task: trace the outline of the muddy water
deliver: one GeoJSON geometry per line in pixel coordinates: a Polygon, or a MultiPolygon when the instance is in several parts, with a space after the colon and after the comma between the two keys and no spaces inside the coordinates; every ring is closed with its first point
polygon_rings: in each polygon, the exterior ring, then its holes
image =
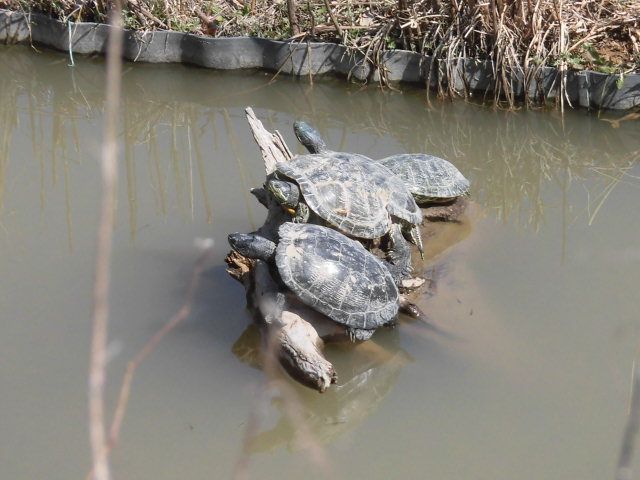
{"type": "MultiPolygon", "coordinates": [[[[124,75],[118,213],[114,247],[108,406],[112,412],[126,363],[181,306],[198,252],[193,239],[211,237],[217,246],[186,323],[166,337],[137,372],[121,437],[112,458],[116,478],[195,479],[228,478],[238,472],[257,478],[603,479],[613,476],[626,418],[631,367],[640,339],[640,254],[638,122],[620,122],[619,126],[582,112],[568,114],[494,111],[462,102],[434,103],[427,109],[422,91],[386,92],[349,86],[338,80],[298,81],[257,72],[217,73],[183,66],[126,65],[124,75]],[[251,104],[269,129],[279,129],[293,146],[292,121],[302,117],[316,124],[332,147],[380,157],[396,152],[425,151],[453,160],[473,182],[473,204],[462,224],[442,226],[428,241],[429,264],[420,265],[432,286],[419,302],[445,334],[405,321],[396,329],[379,331],[371,342],[355,348],[329,346],[327,353],[340,372],[340,385],[323,396],[292,384],[305,426],[301,431],[276,391],[266,391],[256,355],[258,335],[244,306],[244,291],[225,274],[226,233],[251,230],[263,221],[263,210],[246,191],[263,178],[261,162],[243,116],[243,107],[251,104]]],[[[100,133],[103,121],[104,67],[100,59],[79,59],[72,69],[64,55],[3,47],[0,51],[0,453],[2,478],[84,478],[89,468],[86,395],[93,267],[98,210],[100,133]]]]}

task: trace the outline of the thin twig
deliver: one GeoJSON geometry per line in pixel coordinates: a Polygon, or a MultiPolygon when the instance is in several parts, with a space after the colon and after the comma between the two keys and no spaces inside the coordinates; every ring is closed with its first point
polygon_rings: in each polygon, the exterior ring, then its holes
{"type": "Polygon", "coordinates": [[[101,164],[102,176],[102,196],[100,220],[98,234],[94,291],[93,330],[91,345],[91,356],[89,378],[89,422],[94,480],[110,480],[110,472],[105,427],[104,404],[104,388],[106,376],[106,348],[108,333],[110,267],[112,248],[112,234],[114,226],[117,180],[117,151],[116,136],[117,120],[120,100],[122,36],[120,2],[116,0],[113,4],[110,16],[110,30],[107,54],[107,83],[104,133],[101,164]]]}
{"type": "Polygon", "coordinates": [[[308,70],[309,82],[312,87],[313,85],[313,70],[312,55],[310,43],[308,39],[307,40],[307,61],[309,72],[308,70]]]}
{"type": "Polygon", "coordinates": [[[117,442],[127,406],[132,382],[135,372],[139,366],[154,350],[165,335],[166,335],[187,319],[191,312],[193,300],[203,271],[213,252],[212,246],[207,246],[202,254],[198,258],[194,267],[189,287],[185,296],[184,303],[175,315],[158,331],[152,336],[134,358],[128,363],[121,387],[118,402],[110,430],[109,447],[113,448],[117,442]]]}
{"type": "Polygon", "coordinates": [[[640,373],[637,368],[635,360],[632,367],[631,382],[631,391],[629,411],[621,448],[620,455],[616,471],[616,480],[632,480],[632,460],[636,436],[640,425],[640,373]]]}
{"type": "MultiPolygon", "coordinates": [[[[159,330],[151,337],[128,364],[122,382],[114,416],[110,428],[110,434],[106,451],[111,452],[118,442],[122,424],[124,419],[130,395],[131,387],[135,373],[142,362],[152,353],[163,338],[188,318],[190,314],[194,297],[197,290],[202,273],[213,252],[213,245],[209,242],[204,247],[203,251],[195,263],[189,286],[185,295],[184,303],[175,315],[159,330]]],[[[87,480],[91,479],[94,471],[92,469],[87,476],[87,480]]]]}
{"type": "Polygon", "coordinates": [[[331,20],[339,36],[342,38],[343,35],[342,30],[339,23],[337,18],[330,5],[329,0],[324,0],[324,3],[331,20]]]}
{"type": "MultiPolygon", "coordinates": [[[[296,37],[298,40],[297,46],[292,42],[289,43],[290,50],[288,54],[282,62],[279,68],[269,81],[268,83],[270,84],[274,82],[282,71],[284,67],[291,58],[296,51],[297,47],[301,45],[301,44],[305,37],[296,37]]],[[[293,62],[292,67],[293,69],[293,62]]]]}

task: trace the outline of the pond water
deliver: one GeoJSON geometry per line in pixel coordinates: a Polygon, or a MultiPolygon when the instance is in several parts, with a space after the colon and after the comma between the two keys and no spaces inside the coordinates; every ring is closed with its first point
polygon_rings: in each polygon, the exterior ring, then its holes
{"type": "MultiPolygon", "coordinates": [[[[631,366],[640,341],[640,218],[638,213],[640,136],[637,122],[620,122],[618,129],[601,117],[583,112],[502,112],[459,101],[425,103],[425,91],[406,88],[403,93],[349,85],[338,79],[298,80],[260,72],[223,73],[187,67],[125,64],[120,131],[120,177],[113,261],[107,403],[112,413],[127,363],[182,305],[197,257],[196,238],[214,238],[214,256],[203,276],[188,320],[165,337],[136,373],[121,437],[111,457],[116,478],[193,479],[241,477],[268,479],[297,478],[600,479],[613,477],[627,415],[631,366]],[[262,163],[243,114],[250,104],[269,130],[278,129],[300,153],[290,126],[301,117],[318,127],[333,148],[379,157],[398,152],[424,151],[450,159],[473,181],[473,202],[463,222],[444,226],[427,243],[432,292],[418,301],[446,336],[408,322],[377,332],[372,341],[357,347],[329,346],[326,354],[340,372],[339,386],[322,395],[292,383],[303,435],[276,392],[264,389],[265,376],[255,364],[259,333],[252,326],[242,287],[225,274],[226,234],[260,226],[265,211],[247,192],[264,178],[262,163]]],[[[72,69],[65,55],[17,47],[0,48],[0,466],[3,478],[81,479],[88,473],[87,387],[93,271],[100,189],[99,161],[104,97],[104,62],[82,57],[72,69]]]]}

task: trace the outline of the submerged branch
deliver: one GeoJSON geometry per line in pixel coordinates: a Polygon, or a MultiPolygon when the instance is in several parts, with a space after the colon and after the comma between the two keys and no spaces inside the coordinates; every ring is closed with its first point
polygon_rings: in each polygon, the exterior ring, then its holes
{"type": "Polygon", "coordinates": [[[640,427],[640,374],[634,361],[632,369],[631,388],[631,396],[627,421],[626,425],[619,459],[616,471],[616,480],[630,480],[633,478],[631,465],[637,432],[640,427]]]}

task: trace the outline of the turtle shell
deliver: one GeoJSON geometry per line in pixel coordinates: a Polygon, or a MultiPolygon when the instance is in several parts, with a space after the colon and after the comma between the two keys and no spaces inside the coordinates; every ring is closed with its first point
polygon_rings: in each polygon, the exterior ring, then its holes
{"type": "Polygon", "coordinates": [[[294,180],[299,186],[305,201],[312,210],[330,224],[344,233],[360,238],[378,238],[387,233],[392,223],[390,213],[412,224],[421,224],[422,213],[404,183],[385,167],[362,155],[338,152],[304,155],[295,158],[291,161],[279,163],[276,170],[277,174],[294,180]]]}
{"type": "Polygon", "coordinates": [[[384,165],[403,181],[412,194],[420,201],[444,201],[469,193],[470,183],[453,164],[441,158],[424,154],[398,154],[379,160],[380,164],[384,165]]]}
{"type": "Polygon", "coordinates": [[[286,222],[279,229],[279,241],[276,251],[276,265],[283,281],[303,302],[337,322],[352,328],[372,330],[393,320],[398,313],[399,303],[399,293],[392,277],[385,265],[358,242],[350,239],[336,231],[319,225],[286,222]]]}

